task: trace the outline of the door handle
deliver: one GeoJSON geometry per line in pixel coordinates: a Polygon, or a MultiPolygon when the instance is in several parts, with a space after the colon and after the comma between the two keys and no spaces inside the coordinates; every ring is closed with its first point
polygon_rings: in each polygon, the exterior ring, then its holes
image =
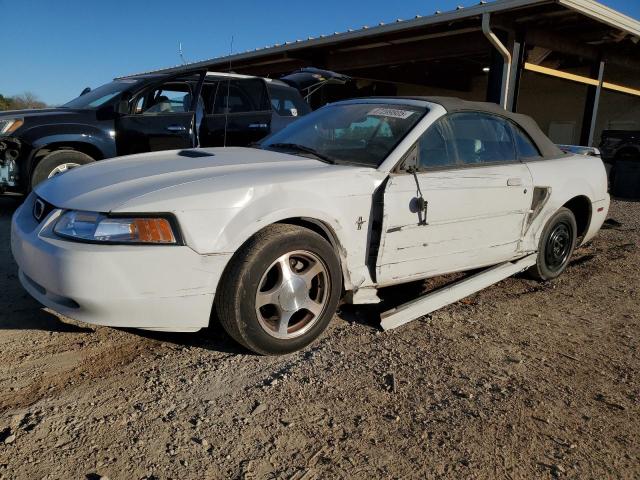
{"type": "Polygon", "coordinates": [[[522,186],[523,184],[523,182],[521,178],[513,177],[515,178],[509,178],[507,181],[507,186],[522,186]]]}
{"type": "Polygon", "coordinates": [[[166,130],[172,132],[184,132],[186,131],[186,127],[181,125],[170,125],[166,127],[166,130]]]}

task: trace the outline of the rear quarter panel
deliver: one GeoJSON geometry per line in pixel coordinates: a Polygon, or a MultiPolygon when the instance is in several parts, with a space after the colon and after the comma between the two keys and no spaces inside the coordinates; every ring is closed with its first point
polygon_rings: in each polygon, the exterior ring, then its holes
{"type": "MultiPolygon", "coordinates": [[[[597,157],[577,155],[567,155],[554,159],[527,162],[527,165],[531,172],[534,186],[550,188],[550,196],[540,213],[534,220],[526,232],[523,244],[523,249],[532,251],[537,249],[538,243],[544,227],[550,218],[569,201],[577,197],[586,197],[592,205],[595,203],[608,205],[609,197],[607,190],[607,174],[602,160],[597,157]]],[[[589,232],[593,231],[593,223],[605,219],[606,210],[597,216],[591,213],[589,232]]]]}

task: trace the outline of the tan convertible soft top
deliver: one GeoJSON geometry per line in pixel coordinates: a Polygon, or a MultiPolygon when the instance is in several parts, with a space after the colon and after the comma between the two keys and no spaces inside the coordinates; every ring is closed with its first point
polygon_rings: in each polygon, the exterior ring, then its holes
{"type": "Polygon", "coordinates": [[[439,104],[448,112],[485,112],[504,117],[509,119],[518,125],[529,135],[540,151],[544,158],[556,158],[565,154],[562,150],[553,143],[542,131],[534,120],[530,117],[526,115],[510,112],[494,103],[486,102],[475,102],[463,100],[453,97],[438,97],[440,96],[426,97],[417,96],[413,97],[401,97],[406,99],[419,100],[439,104]]]}

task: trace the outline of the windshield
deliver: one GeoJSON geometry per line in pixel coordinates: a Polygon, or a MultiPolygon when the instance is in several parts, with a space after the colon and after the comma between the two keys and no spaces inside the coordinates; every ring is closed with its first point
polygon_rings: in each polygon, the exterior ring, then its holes
{"type": "Polygon", "coordinates": [[[85,94],[78,97],[63,105],[66,108],[89,109],[95,109],[105,104],[110,100],[117,96],[122,92],[138,82],[138,80],[132,79],[127,79],[123,80],[117,80],[101,86],[85,94]]]}
{"type": "Polygon", "coordinates": [[[310,156],[334,163],[347,163],[378,167],[428,110],[424,107],[378,103],[363,103],[359,104],[343,104],[329,105],[303,117],[261,142],[260,147],[264,149],[280,150],[306,156],[310,156]]]}

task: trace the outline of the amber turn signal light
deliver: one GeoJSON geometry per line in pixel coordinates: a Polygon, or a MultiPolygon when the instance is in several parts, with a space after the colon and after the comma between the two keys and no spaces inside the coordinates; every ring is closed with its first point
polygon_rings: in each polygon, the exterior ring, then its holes
{"type": "Polygon", "coordinates": [[[163,218],[136,218],[131,224],[131,230],[132,237],[141,242],[150,243],[177,243],[170,224],[168,220],[163,218]]]}

